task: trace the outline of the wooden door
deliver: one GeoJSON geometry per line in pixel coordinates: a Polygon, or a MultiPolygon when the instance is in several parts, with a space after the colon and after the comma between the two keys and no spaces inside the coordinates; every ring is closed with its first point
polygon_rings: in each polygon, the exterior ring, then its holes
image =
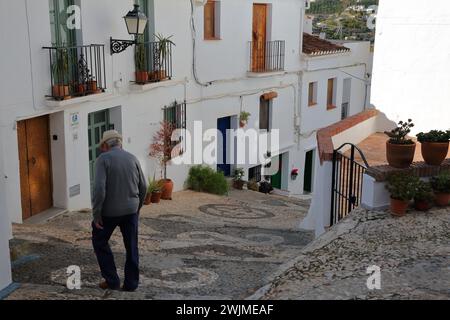
{"type": "Polygon", "coordinates": [[[267,4],[253,4],[253,33],[252,42],[252,71],[257,72],[265,71],[266,61],[266,52],[267,30],[267,4]]]}
{"type": "Polygon", "coordinates": [[[276,158],[278,158],[278,166],[279,164],[278,170],[276,174],[272,176],[271,181],[272,187],[276,189],[281,189],[282,187],[282,169],[283,171],[282,160],[283,159],[282,155],[280,155],[276,158]]]}
{"type": "Polygon", "coordinates": [[[27,120],[21,121],[17,123],[19,150],[20,177],[21,189],[22,215],[24,220],[53,207],[52,194],[52,188],[49,131],[49,120],[48,116],[44,116],[27,120]]]}
{"type": "Polygon", "coordinates": [[[313,192],[312,191],[313,168],[314,162],[314,151],[310,151],[306,153],[305,160],[304,182],[304,192],[309,193],[313,192]]]}
{"type": "Polygon", "coordinates": [[[231,127],[231,117],[224,117],[226,118],[221,118],[217,120],[217,124],[218,130],[223,137],[222,141],[218,140],[218,145],[217,149],[218,155],[218,163],[217,167],[218,171],[223,172],[226,177],[231,176],[231,166],[228,159],[229,155],[229,142],[227,139],[227,132],[231,127]]]}

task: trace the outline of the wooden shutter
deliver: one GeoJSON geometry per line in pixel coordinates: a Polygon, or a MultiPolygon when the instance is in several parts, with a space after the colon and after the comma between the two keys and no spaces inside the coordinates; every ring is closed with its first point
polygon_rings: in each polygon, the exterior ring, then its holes
{"type": "Polygon", "coordinates": [[[265,130],[270,130],[269,125],[270,110],[269,109],[270,104],[270,100],[266,100],[262,98],[261,97],[260,104],[260,129],[265,130]]]}
{"type": "Polygon", "coordinates": [[[207,39],[214,39],[216,38],[215,27],[215,1],[208,1],[206,5],[204,7],[204,38],[207,39]]]}
{"type": "Polygon", "coordinates": [[[333,102],[334,88],[334,79],[329,79],[328,82],[327,100],[327,107],[329,108],[333,108],[334,106],[333,102]]]}
{"type": "Polygon", "coordinates": [[[314,83],[312,82],[310,83],[309,84],[308,101],[308,105],[311,106],[315,105],[314,96],[314,83]]]}

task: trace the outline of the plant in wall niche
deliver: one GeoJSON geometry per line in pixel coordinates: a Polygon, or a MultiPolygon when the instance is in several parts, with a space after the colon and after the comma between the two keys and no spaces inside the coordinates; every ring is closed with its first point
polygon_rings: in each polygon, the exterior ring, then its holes
{"type": "Polygon", "coordinates": [[[433,190],[429,182],[419,181],[416,187],[415,195],[414,196],[415,208],[420,211],[426,211],[430,209],[435,198],[433,190]]]}
{"type": "Polygon", "coordinates": [[[159,33],[154,35],[157,39],[157,43],[153,51],[153,59],[155,70],[150,75],[151,80],[163,80],[167,78],[166,68],[168,67],[167,58],[171,52],[171,46],[176,44],[170,39],[174,36],[173,35],[166,37],[159,33]]]}
{"type": "Polygon", "coordinates": [[[299,169],[295,168],[293,170],[292,168],[291,175],[292,180],[296,180],[299,174],[299,169]]]}
{"type": "Polygon", "coordinates": [[[431,179],[431,184],[434,191],[436,195],[436,201],[437,205],[444,207],[444,206],[448,206],[450,202],[450,172],[446,172],[448,173],[442,173],[439,175],[431,179]]]}
{"type": "Polygon", "coordinates": [[[160,122],[160,129],[155,133],[153,137],[153,141],[150,147],[150,151],[149,156],[156,159],[158,161],[161,171],[161,176],[164,186],[161,198],[164,200],[172,200],[172,194],[174,185],[172,180],[167,178],[167,165],[172,158],[172,152],[173,148],[172,139],[172,135],[175,129],[174,125],[166,121],[160,122]]]}
{"type": "Polygon", "coordinates": [[[418,140],[421,144],[422,155],[426,163],[430,165],[437,166],[441,165],[445,159],[448,153],[449,147],[450,134],[450,130],[444,131],[433,130],[425,134],[422,132],[417,135],[418,140]]]}
{"type": "Polygon", "coordinates": [[[245,127],[248,123],[249,117],[252,115],[249,112],[243,111],[240,114],[239,120],[240,122],[240,126],[241,128],[245,127]]]}
{"type": "Polygon", "coordinates": [[[408,136],[414,126],[414,124],[410,118],[407,122],[400,121],[397,127],[391,131],[384,133],[390,138],[386,144],[386,148],[387,160],[390,166],[397,168],[406,168],[410,166],[413,161],[416,147],[416,143],[411,139],[408,136]]]}
{"type": "Polygon", "coordinates": [[[388,179],[388,183],[386,187],[391,195],[391,211],[393,215],[398,216],[404,216],[409,205],[409,202],[414,198],[419,182],[419,178],[415,176],[408,173],[401,172],[390,175],[388,179]]]}
{"type": "Polygon", "coordinates": [[[239,190],[243,190],[244,183],[243,178],[245,174],[244,171],[245,170],[241,168],[234,170],[233,182],[233,186],[234,188],[239,190]]]}

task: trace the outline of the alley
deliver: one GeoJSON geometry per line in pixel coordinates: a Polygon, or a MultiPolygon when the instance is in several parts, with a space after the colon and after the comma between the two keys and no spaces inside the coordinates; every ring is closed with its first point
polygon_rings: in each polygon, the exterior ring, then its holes
{"type": "MultiPolygon", "coordinates": [[[[298,231],[297,227],[308,211],[309,201],[278,196],[269,196],[249,191],[231,191],[228,197],[222,197],[185,191],[176,194],[174,200],[146,207],[141,214],[140,229],[141,287],[134,293],[103,291],[96,288],[101,279],[91,245],[90,236],[91,215],[89,211],[65,214],[43,224],[35,225],[15,225],[12,246],[14,282],[21,284],[19,288],[8,299],[244,299],[268,282],[275,271],[284,263],[296,257],[301,249],[314,239],[311,232],[298,231]],[[67,268],[73,265],[81,267],[82,290],[70,290],[66,288],[67,268]]],[[[119,275],[123,275],[124,249],[118,229],[111,239],[111,246],[115,254],[119,275]]]]}

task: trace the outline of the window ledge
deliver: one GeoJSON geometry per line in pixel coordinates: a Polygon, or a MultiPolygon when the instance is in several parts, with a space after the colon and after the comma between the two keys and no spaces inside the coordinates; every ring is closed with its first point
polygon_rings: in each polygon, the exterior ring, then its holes
{"type": "Polygon", "coordinates": [[[310,103],[309,102],[308,107],[313,107],[317,106],[317,102],[313,102],[315,103],[310,103]]]}
{"type": "Polygon", "coordinates": [[[327,110],[333,110],[337,108],[337,106],[335,105],[327,105],[327,110]]]}
{"type": "Polygon", "coordinates": [[[287,72],[283,71],[267,71],[263,72],[247,72],[247,76],[250,78],[261,78],[270,76],[274,76],[283,75],[287,72]]]}
{"type": "Polygon", "coordinates": [[[220,41],[223,39],[219,37],[207,37],[209,38],[204,38],[204,41],[220,41]]]}
{"type": "Polygon", "coordinates": [[[96,101],[104,100],[106,98],[114,96],[114,94],[109,92],[102,92],[104,93],[93,94],[85,96],[73,98],[65,100],[59,101],[51,99],[47,100],[46,101],[45,103],[47,107],[54,108],[60,108],[73,105],[89,102],[96,101]]]}
{"type": "Polygon", "coordinates": [[[175,80],[171,79],[173,80],[168,80],[157,82],[145,84],[138,84],[134,83],[130,85],[130,87],[131,91],[136,92],[144,92],[152,90],[158,88],[168,87],[173,86],[179,84],[185,84],[187,80],[175,80]]]}

